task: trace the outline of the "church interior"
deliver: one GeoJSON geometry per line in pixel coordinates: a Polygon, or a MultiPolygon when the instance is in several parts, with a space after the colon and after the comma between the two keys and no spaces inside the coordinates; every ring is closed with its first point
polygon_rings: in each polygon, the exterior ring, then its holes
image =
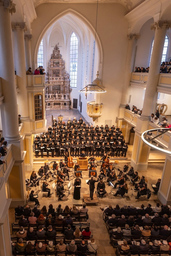
{"type": "Polygon", "coordinates": [[[25,255],[83,256],[92,255],[104,256],[121,255],[170,255],[171,231],[171,132],[171,74],[171,2],[167,0],[20,0],[0,0],[0,256],[25,255]]]}

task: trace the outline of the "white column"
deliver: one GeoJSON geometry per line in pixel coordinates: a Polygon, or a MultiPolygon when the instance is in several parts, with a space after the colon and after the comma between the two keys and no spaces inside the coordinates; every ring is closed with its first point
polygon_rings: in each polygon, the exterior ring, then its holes
{"type": "Polygon", "coordinates": [[[16,92],[15,83],[14,68],[14,64],[12,46],[12,42],[11,21],[11,17],[10,13],[15,12],[15,7],[12,3],[12,1],[8,1],[0,0],[0,57],[0,74],[2,87],[2,91],[4,96],[4,102],[2,105],[2,121],[3,133],[4,137],[8,140],[15,140],[19,139],[18,122],[18,114],[17,105],[16,92]]]}
{"type": "Polygon", "coordinates": [[[146,89],[145,97],[144,101],[142,114],[140,118],[137,120],[136,131],[135,133],[133,149],[131,161],[131,165],[137,170],[146,170],[148,165],[148,161],[150,148],[143,142],[141,138],[141,134],[146,130],[148,129],[149,125],[149,117],[150,115],[154,110],[156,106],[157,92],[157,88],[159,76],[159,72],[160,68],[162,54],[166,31],[167,28],[169,28],[169,24],[167,22],[159,21],[152,26],[152,29],[155,29],[155,34],[153,50],[151,60],[150,67],[146,89]]]}
{"type": "Polygon", "coordinates": [[[17,95],[18,105],[18,111],[22,118],[27,119],[28,117],[28,102],[27,98],[26,79],[26,74],[25,55],[25,50],[24,35],[24,31],[26,27],[24,22],[19,22],[21,23],[12,23],[12,27],[14,36],[14,60],[15,68],[17,75],[17,86],[19,89],[19,91],[17,95]]]}
{"type": "Polygon", "coordinates": [[[169,27],[169,23],[168,23],[164,21],[157,21],[152,27],[152,29],[155,29],[155,33],[153,49],[151,59],[150,67],[149,71],[147,84],[142,113],[142,116],[150,116],[153,111],[154,111],[156,106],[157,92],[157,88],[160,70],[160,67],[162,54],[165,38],[166,31],[169,27]]]}
{"type": "Polygon", "coordinates": [[[26,70],[28,70],[28,68],[32,66],[31,55],[31,43],[32,35],[30,34],[25,34],[24,39],[25,37],[25,47],[26,61],[26,70]]]}
{"type": "Polygon", "coordinates": [[[7,215],[2,217],[4,222],[0,223],[0,255],[6,256],[10,256],[12,255],[11,244],[10,229],[9,225],[8,212],[7,213],[3,213],[7,215]]]}
{"type": "Polygon", "coordinates": [[[124,83],[122,93],[122,95],[120,107],[124,107],[128,102],[128,89],[130,82],[131,75],[132,69],[133,51],[133,49],[135,42],[139,37],[139,35],[135,34],[129,34],[128,37],[128,44],[126,60],[124,74],[125,80],[124,78],[124,83]]]}

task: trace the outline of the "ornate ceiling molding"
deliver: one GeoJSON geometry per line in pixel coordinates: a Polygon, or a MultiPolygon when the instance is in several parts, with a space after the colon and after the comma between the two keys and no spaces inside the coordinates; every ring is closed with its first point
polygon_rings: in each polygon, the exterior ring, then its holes
{"type": "Polygon", "coordinates": [[[135,40],[139,39],[140,35],[138,34],[133,34],[131,33],[127,35],[128,40],[130,40],[135,39],[135,40]]]}
{"type": "Polygon", "coordinates": [[[12,14],[16,12],[15,4],[14,4],[12,0],[0,0],[0,4],[4,6],[5,9],[10,10],[8,11],[12,14]]]}
{"type": "Polygon", "coordinates": [[[30,40],[32,39],[32,34],[25,34],[24,37],[25,39],[30,40]]]}
{"type": "Polygon", "coordinates": [[[166,21],[158,20],[160,21],[153,23],[155,24],[152,24],[151,28],[152,30],[165,28],[168,29],[171,27],[171,21],[166,21]]]}
{"type": "MultiPolygon", "coordinates": [[[[99,0],[98,2],[101,3],[116,3],[121,4],[129,11],[136,7],[138,5],[145,1],[146,0],[99,0]]],[[[85,0],[87,1],[79,0],[34,0],[34,4],[36,8],[37,7],[42,4],[45,3],[97,3],[97,1],[98,0],[85,0]]]]}
{"type": "Polygon", "coordinates": [[[13,31],[19,29],[26,31],[27,30],[25,22],[18,22],[14,23],[13,21],[12,25],[12,29],[13,31]]]}

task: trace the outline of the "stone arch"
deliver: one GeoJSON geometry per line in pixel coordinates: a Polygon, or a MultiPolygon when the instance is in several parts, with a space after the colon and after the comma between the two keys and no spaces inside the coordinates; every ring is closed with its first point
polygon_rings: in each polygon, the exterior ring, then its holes
{"type": "Polygon", "coordinates": [[[91,23],[82,15],[78,12],[72,9],[67,9],[56,16],[49,22],[48,23],[44,28],[40,34],[36,43],[36,46],[34,52],[34,65],[37,61],[37,55],[39,46],[42,39],[47,30],[58,20],[68,14],[70,14],[78,18],[89,28],[93,35],[94,37],[95,33],[96,33],[97,51],[98,49],[99,57],[99,70],[101,74],[102,72],[103,54],[102,45],[99,37],[95,30],[95,29],[91,23]]]}

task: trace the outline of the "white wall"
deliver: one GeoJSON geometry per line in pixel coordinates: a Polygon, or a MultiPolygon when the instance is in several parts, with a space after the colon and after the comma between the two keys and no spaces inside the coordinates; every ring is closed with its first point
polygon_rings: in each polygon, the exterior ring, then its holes
{"type": "Polygon", "coordinates": [[[164,103],[165,104],[168,106],[168,110],[166,111],[165,115],[171,115],[171,95],[169,94],[159,93],[158,96],[159,97],[157,101],[157,103],[162,104],[164,103]]]}
{"type": "MultiPolygon", "coordinates": [[[[120,104],[121,98],[124,75],[124,71],[127,45],[128,40],[127,39],[128,24],[124,16],[126,12],[125,8],[119,4],[99,4],[98,21],[97,32],[101,42],[103,51],[103,62],[98,65],[101,66],[102,64],[102,69],[100,73],[100,77],[103,81],[103,85],[106,87],[107,93],[101,96],[101,101],[104,105],[103,111],[103,115],[98,121],[99,124],[105,124],[106,120],[112,120],[112,124],[114,124],[117,116],[118,116],[118,109],[120,104]]],[[[33,33],[32,46],[33,52],[31,53],[34,61],[35,48],[42,31],[47,24],[54,18],[59,14],[63,12],[68,9],[71,9],[80,14],[92,25],[95,27],[96,17],[95,15],[96,11],[96,4],[70,4],[67,3],[63,4],[43,4],[39,6],[36,10],[38,17],[32,24],[32,35],[33,33]]],[[[84,116],[86,116],[86,100],[83,104],[84,116]]]]}
{"type": "Polygon", "coordinates": [[[149,60],[151,49],[152,42],[154,38],[154,30],[151,30],[151,26],[154,22],[153,23],[153,19],[150,19],[143,25],[140,31],[140,36],[138,40],[137,41],[137,50],[136,54],[135,67],[145,67],[145,68],[149,66],[149,60]]]}
{"type": "Polygon", "coordinates": [[[132,109],[132,106],[135,105],[138,109],[142,110],[143,104],[145,93],[145,89],[141,87],[134,87],[132,86],[129,88],[128,97],[130,100],[131,101],[127,104],[129,104],[131,109],[132,109]]]}

